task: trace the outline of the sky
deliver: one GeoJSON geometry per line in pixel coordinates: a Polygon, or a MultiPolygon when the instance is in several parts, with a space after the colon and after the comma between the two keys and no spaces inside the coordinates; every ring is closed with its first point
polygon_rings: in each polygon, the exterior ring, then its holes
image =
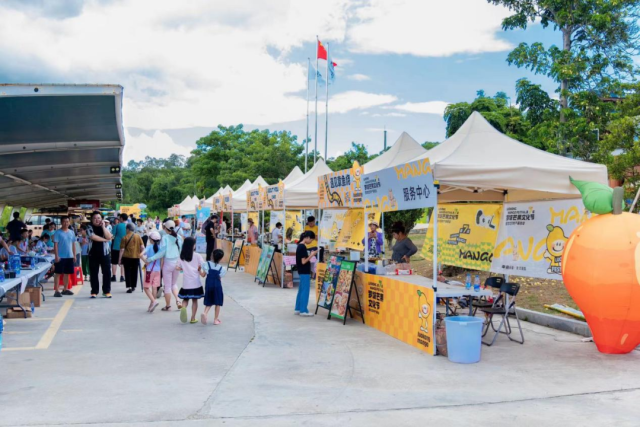
{"type": "MultiPolygon", "coordinates": [[[[1,0],[0,7],[0,81],[4,83],[86,83],[121,84],[124,88],[125,161],[178,154],[189,155],[197,140],[219,126],[243,124],[246,129],[290,130],[302,142],[306,133],[307,91],[307,57],[314,61],[317,35],[337,62],[335,83],[329,86],[328,157],[334,157],[349,149],[351,142],[364,143],[372,154],[383,149],[383,128],[390,146],[404,130],[419,142],[445,140],[444,107],[449,103],[473,100],[481,88],[488,96],[504,90],[515,104],[515,82],[525,76],[553,94],[557,86],[548,79],[506,64],[507,53],[520,42],[542,41],[545,45],[560,44],[559,34],[533,23],[527,30],[503,32],[500,21],[510,12],[481,0],[199,0],[184,2],[161,0],[1,0]]],[[[325,132],[325,87],[319,90],[317,147],[324,156],[325,132]]],[[[312,82],[309,129],[312,150],[315,131],[313,86],[312,82]]]]}

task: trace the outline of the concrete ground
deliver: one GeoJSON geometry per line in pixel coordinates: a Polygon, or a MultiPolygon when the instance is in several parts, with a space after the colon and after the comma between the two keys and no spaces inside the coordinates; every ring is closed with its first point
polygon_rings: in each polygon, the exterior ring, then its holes
{"type": "Polygon", "coordinates": [[[191,426],[321,426],[338,424],[396,426],[435,423],[442,425],[538,426],[595,425],[638,426],[640,422],[640,352],[622,356],[600,355],[592,343],[583,343],[578,336],[524,323],[526,344],[515,344],[500,336],[492,348],[483,347],[481,364],[457,365],[442,357],[433,357],[358,322],[327,321],[325,314],[306,319],[293,314],[295,290],[258,286],[248,274],[231,272],[223,279],[226,297],[221,326],[180,324],[177,312],[146,314],[148,301],[142,293],[126,294],[122,283],[114,285],[114,299],[90,300],[88,283],[73,297],[49,298],[33,319],[8,320],[0,362],[0,426],[40,425],[191,426]]]}

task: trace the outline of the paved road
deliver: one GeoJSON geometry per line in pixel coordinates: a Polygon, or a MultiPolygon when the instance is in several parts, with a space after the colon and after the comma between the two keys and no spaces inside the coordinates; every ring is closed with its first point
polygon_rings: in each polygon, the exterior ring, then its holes
{"type": "MultiPolygon", "coordinates": [[[[0,353],[0,426],[34,425],[237,426],[260,425],[402,425],[437,422],[441,425],[596,425],[637,426],[640,415],[640,351],[626,356],[599,355],[593,344],[581,343],[579,337],[525,323],[526,344],[522,346],[500,338],[495,347],[483,349],[483,361],[475,365],[456,365],[441,357],[432,357],[362,324],[328,321],[324,315],[306,319],[292,314],[296,291],[270,287],[262,288],[242,273],[229,273],[224,282],[226,298],[222,326],[181,325],[177,313],[146,313],[146,299],[141,293],[125,294],[122,286],[116,287],[113,300],[88,300],[88,285],[78,293],[47,349],[33,350],[47,333],[51,335],[52,320],[9,321],[11,334],[4,337],[7,348],[28,348],[0,353]]],[[[57,319],[65,301],[54,300],[36,313],[42,319],[57,319]]]]}

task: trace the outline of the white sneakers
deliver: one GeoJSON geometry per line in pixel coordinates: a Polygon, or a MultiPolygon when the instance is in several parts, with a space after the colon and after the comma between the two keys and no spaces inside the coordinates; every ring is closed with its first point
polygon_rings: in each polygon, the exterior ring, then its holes
{"type": "Polygon", "coordinates": [[[308,312],[306,313],[300,313],[299,315],[303,317],[312,317],[315,315],[312,313],[308,312]]]}

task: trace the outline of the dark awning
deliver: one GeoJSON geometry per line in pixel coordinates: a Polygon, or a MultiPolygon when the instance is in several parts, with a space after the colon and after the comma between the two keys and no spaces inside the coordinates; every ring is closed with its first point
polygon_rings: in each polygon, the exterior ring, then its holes
{"type": "Polygon", "coordinates": [[[68,85],[0,84],[0,204],[5,205],[35,208],[65,205],[69,199],[81,200],[86,199],[113,200],[121,191],[121,172],[124,141],[122,122],[122,87],[118,85],[68,85]]]}

